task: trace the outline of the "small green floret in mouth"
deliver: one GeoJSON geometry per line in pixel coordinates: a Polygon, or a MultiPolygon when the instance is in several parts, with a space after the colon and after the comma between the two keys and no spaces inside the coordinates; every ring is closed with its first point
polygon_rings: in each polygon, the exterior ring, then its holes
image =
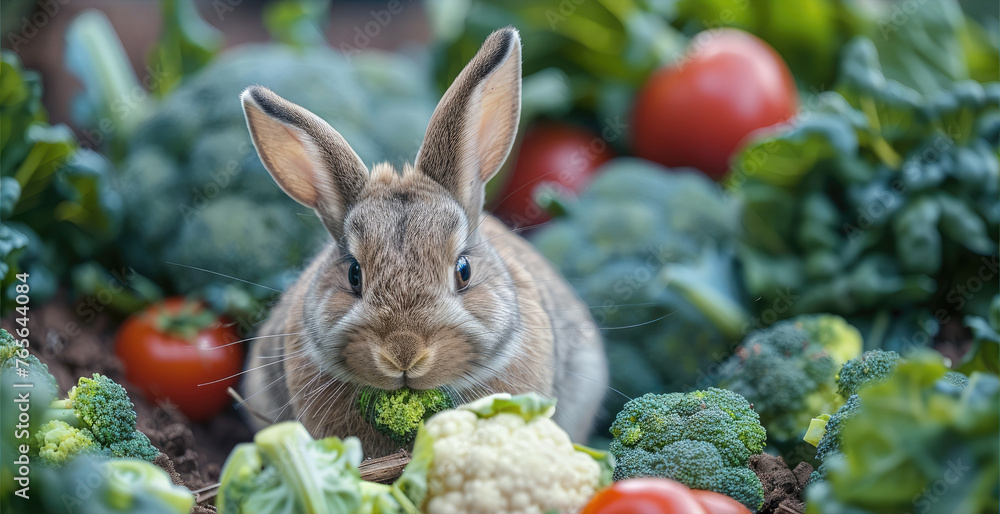
{"type": "Polygon", "coordinates": [[[357,406],[364,419],[381,433],[401,444],[409,444],[414,440],[419,424],[438,412],[453,408],[455,404],[451,394],[441,389],[417,390],[406,388],[389,391],[371,388],[366,388],[357,395],[357,406]]]}

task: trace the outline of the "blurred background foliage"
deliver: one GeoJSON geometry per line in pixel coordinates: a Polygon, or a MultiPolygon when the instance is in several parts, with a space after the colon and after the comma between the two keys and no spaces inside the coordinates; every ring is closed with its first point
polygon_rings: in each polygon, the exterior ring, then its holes
{"type": "MultiPolygon", "coordinates": [[[[866,346],[900,350],[932,345],[967,368],[986,369],[997,356],[996,320],[1000,106],[997,2],[817,0],[754,2],[746,0],[434,0],[399,3],[400,17],[425,16],[425,34],[391,52],[376,49],[398,26],[388,2],[348,2],[358,16],[344,23],[331,14],[346,4],[303,0],[221,3],[162,0],[160,31],[139,65],[104,14],[90,9],[72,17],[65,31],[65,64],[81,85],[72,105],[73,130],[47,121],[41,79],[5,50],[1,83],[3,223],[0,227],[4,306],[10,306],[12,274],[30,270],[36,302],[64,290],[77,297],[107,292],[117,313],[125,314],[167,294],[197,295],[251,329],[325,236],[314,215],[290,200],[272,183],[251,146],[236,96],[249,84],[263,84],[330,121],[367,163],[412,161],[433,108],[440,95],[493,29],[509,24],[519,28],[524,45],[522,134],[563,126],[577,130],[568,152],[536,166],[519,160],[520,140],[501,174],[489,186],[490,204],[499,208],[518,191],[509,184],[538,184],[526,198],[551,222],[515,223],[566,275],[602,325],[612,366],[612,385],[624,395],[704,387],[716,381],[713,370],[751,330],[806,312],[839,314],[861,329],[866,346]],[[637,93],[657,71],[685,62],[696,34],[727,27],[750,32],[775,49],[792,73],[801,108],[785,125],[752,134],[731,157],[732,168],[718,183],[686,166],[666,167],[634,157],[630,119],[637,93]],[[242,8],[258,13],[271,41],[233,42],[219,22],[242,8]],[[575,174],[575,180],[546,180],[562,163],[575,174]],[[115,276],[126,266],[139,274],[119,290],[115,276]]],[[[33,2],[3,3],[4,34],[19,34],[33,2]]],[[[615,413],[623,395],[607,403],[615,413]]]]}

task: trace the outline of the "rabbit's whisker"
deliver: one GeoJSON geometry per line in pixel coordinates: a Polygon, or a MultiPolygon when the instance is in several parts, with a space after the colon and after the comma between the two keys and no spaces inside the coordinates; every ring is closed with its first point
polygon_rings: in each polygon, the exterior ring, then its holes
{"type": "Polygon", "coordinates": [[[190,269],[216,275],[259,287],[282,294],[283,291],[276,289],[257,283],[247,280],[206,269],[184,264],[165,261],[166,264],[190,269]]]}

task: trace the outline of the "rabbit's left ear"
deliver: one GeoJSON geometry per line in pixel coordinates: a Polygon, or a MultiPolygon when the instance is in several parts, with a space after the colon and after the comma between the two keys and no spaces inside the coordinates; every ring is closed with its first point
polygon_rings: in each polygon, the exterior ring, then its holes
{"type": "Polygon", "coordinates": [[[521,42],[516,28],[508,27],[496,31],[489,36],[477,54],[458,76],[446,92],[432,115],[424,140],[416,158],[416,169],[445,187],[465,209],[471,220],[477,220],[483,207],[485,185],[498,171],[508,156],[515,137],[520,114],[521,92],[521,42]]]}

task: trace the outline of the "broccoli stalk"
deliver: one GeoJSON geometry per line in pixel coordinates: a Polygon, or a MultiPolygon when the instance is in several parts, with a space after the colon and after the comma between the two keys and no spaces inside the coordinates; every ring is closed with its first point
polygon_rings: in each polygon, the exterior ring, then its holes
{"type": "Polygon", "coordinates": [[[357,406],[365,420],[383,434],[401,444],[408,445],[414,440],[420,424],[436,413],[454,407],[454,402],[450,394],[441,389],[415,390],[404,388],[392,391],[367,388],[358,393],[357,406]]]}
{"type": "Polygon", "coordinates": [[[620,480],[637,477],[661,477],[676,480],[692,488],[710,490],[730,496],[754,511],[763,504],[763,489],[760,481],[748,465],[750,457],[763,451],[766,434],[753,407],[739,394],[726,390],[711,388],[690,393],[648,394],[628,402],[616,418],[611,429],[613,440],[609,448],[617,463],[613,479],[620,480]]]}

